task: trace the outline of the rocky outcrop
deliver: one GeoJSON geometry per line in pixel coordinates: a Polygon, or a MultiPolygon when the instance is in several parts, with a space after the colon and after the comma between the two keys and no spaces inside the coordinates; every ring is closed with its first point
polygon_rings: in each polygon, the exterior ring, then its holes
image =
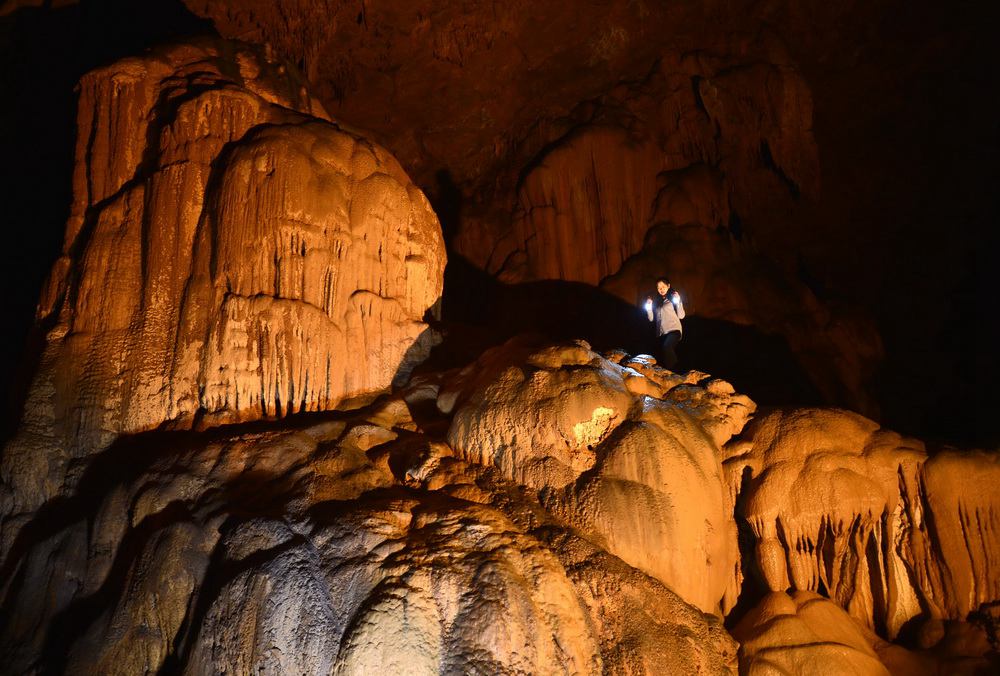
{"type": "Polygon", "coordinates": [[[710,613],[718,609],[726,593],[735,558],[735,534],[723,487],[718,444],[740,429],[754,409],[753,403],[718,380],[702,385],[700,407],[689,395],[698,374],[688,381],[639,360],[633,364],[647,373],[603,358],[583,343],[574,346],[536,349],[508,345],[488,353],[444,385],[437,401],[441,411],[455,414],[448,435],[449,444],[467,461],[497,468],[506,478],[537,490],[546,508],[572,523],[618,557],[663,582],[690,603],[710,613]],[[718,424],[720,418],[731,424],[728,435],[718,424]],[[715,438],[705,432],[711,424],[715,438]]]}
{"type": "MultiPolygon", "coordinates": [[[[666,222],[677,228],[696,223],[709,230],[728,228],[738,212],[749,213],[755,193],[778,199],[789,190],[815,192],[818,188],[818,156],[811,134],[812,109],[809,90],[795,69],[786,65],[740,67],[725,61],[667,54],[644,80],[633,86],[621,85],[586,105],[587,119],[579,110],[580,122],[550,144],[521,175],[511,231],[485,259],[480,251],[462,250],[474,260],[483,260],[506,280],[561,279],[599,284],[642,250],[651,226],[666,222]]],[[[718,253],[703,262],[713,263],[718,253]]]]}
{"type": "MultiPolygon", "coordinates": [[[[747,4],[724,8],[701,4],[658,6],[649,3],[571,7],[559,2],[512,3],[491,10],[438,3],[381,3],[358,10],[352,5],[301,0],[279,10],[267,3],[188,0],[186,5],[226,35],[251,36],[304,65],[329,109],[368,128],[403,161],[440,206],[452,250],[507,284],[546,280],[587,283],[631,304],[652,291],[655,278],[666,273],[686,297],[691,317],[726,323],[725,331],[748,329],[785,344],[812,391],[798,401],[847,407],[877,418],[879,403],[873,379],[884,354],[876,324],[861,310],[820,299],[802,279],[797,242],[810,238],[813,203],[821,198],[820,157],[813,131],[813,92],[782,39],[773,32],[747,28],[747,17],[760,12],[784,16],[785,9],[747,4]],[[546,34],[548,26],[567,26],[556,40],[546,34]],[[448,100],[448,106],[426,106],[427,100],[448,100]]],[[[794,400],[773,396],[757,374],[746,376],[764,402],[786,404],[794,400]]],[[[724,350],[725,337],[710,335],[716,351],[724,350]]],[[[599,344],[598,329],[578,336],[599,344]]],[[[475,308],[457,319],[474,322],[475,308]]]]}
{"type": "Polygon", "coordinates": [[[796,69],[784,64],[745,67],[698,57],[665,56],[654,71],[638,84],[618,87],[576,111],[577,124],[549,145],[521,174],[511,225],[484,237],[474,233],[475,223],[456,238],[457,250],[507,283],[543,279],[576,281],[598,286],[631,305],[652,292],[657,277],[667,275],[684,296],[688,315],[749,328],[782,338],[825,401],[837,402],[873,415],[877,409],[871,386],[874,370],[882,356],[878,331],[859,313],[822,303],[802,281],[792,278],[759,250],[741,222],[764,207],[765,200],[794,203],[801,193],[815,194],[819,185],[818,153],[811,135],[812,112],[810,92],[796,69]]]}
{"type": "Polygon", "coordinates": [[[793,673],[805,676],[835,673],[881,676],[889,676],[890,672],[881,662],[868,637],[838,606],[821,596],[808,592],[796,592],[792,595],[775,592],[766,597],[740,624],[734,631],[741,643],[740,654],[741,672],[753,676],[760,674],[793,673]]]}
{"type": "Polygon", "coordinates": [[[996,487],[1000,479],[997,454],[948,450],[929,456],[921,442],[899,436],[856,414],[833,410],[803,409],[772,413],[754,420],[745,433],[746,437],[727,446],[725,468],[734,498],[753,533],[756,567],[772,591],[791,589],[822,592],[862,623],[892,637],[916,617],[962,619],[1000,598],[1000,583],[987,562],[1000,548],[996,487]]]}
{"type": "MultiPolygon", "coordinates": [[[[838,96],[818,89],[827,56],[809,68],[791,57],[780,36],[803,45],[844,25],[839,8],[801,10],[785,3],[505,3],[185,0],[224,32],[275,47],[206,41],[164,48],[99,69],[81,82],[74,197],[63,250],[38,311],[44,347],[19,434],[0,457],[0,665],[13,673],[451,673],[725,673],[740,672],[986,673],[1000,669],[996,453],[927,448],[856,414],[830,409],[761,409],[720,378],[664,371],[648,357],[596,352],[586,343],[509,343],[450,373],[428,370],[402,390],[371,402],[391,386],[402,386],[433,340],[426,323],[439,307],[444,252],[436,216],[382,141],[437,198],[451,247],[503,282],[517,283],[511,304],[484,302],[480,312],[503,324],[546,288],[582,298],[579,314],[598,322],[629,314],[653,277],[666,271],[685,295],[691,317],[781,338],[827,399],[871,411],[871,370],[881,357],[878,336],[864,318],[826,302],[799,244],[827,244],[824,261],[843,281],[885,253],[876,222],[891,212],[848,193],[873,194],[921,175],[927,186],[956,165],[928,160],[881,182],[879,161],[824,145],[850,179],[821,196],[812,103],[838,96]],[[320,94],[316,100],[274,52],[297,62],[320,94]]],[[[13,2],[0,9],[6,34],[49,14],[72,23],[71,3],[13,2]]],[[[913,200],[909,185],[895,230],[910,232],[915,210],[939,228],[933,200],[913,200]]],[[[858,295],[906,266],[870,266],[850,287],[858,295]]],[[[879,7],[850,14],[882,45],[879,7]]],[[[885,33],[885,52],[903,52],[923,81],[927,65],[885,33]]],[[[936,327],[952,320],[944,303],[932,321],[913,320],[934,344],[936,327]]],[[[943,285],[911,306],[922,309],[952,292],[943,285]]],[[[749,350],[771,381],[780,379],[766,355],[749,350]]],[[[865,125],[853,115],[828,116],[827,126],[865,125]]],[[[837,40],[823,39],[807,49],[843,53],[837,40]]],[[[882,301],[913,280],[904,278],[877,291],[882,301]]],[[[966,162],[951,130],[944,154],[966,162]]],[[[913,26],[886,12],[901,34],[913,26]]]]}
{"type": "Polygon", "coordinates": [[[155,430],[123,438],[85,460],[75,488],[27,515],[0,561],[0,601],[7,612],[0,624],[0,658],[13,669],[86,673],[276,671],[358,673],[376,670],[613,673],[727,673],[735,669],[736,645],[721,623],[728,616],[741,643],[740,670],[825,670],[849,663],[866,673],[970,673],[995,664],[991,649],[999,591],[989,561],[995,546],[995,455],[946,451],[929,457],[924,448],[857,415],[823,408],[754,413],[754,404],[723,381],[695,372],[683,377],[621,352],[598,355],[582,342],[554,345],[518,340],[491,351],[464,370],[422,373],[401,391],[353,413],[314,413],[198,431],[155,430]],[[921,650],[908,651],[886,641],[902,631],[917,632],[921,650]]]}
{"type": "Polygon", "coordinates": [[[989,657],[990,650],[982,627],[967,622],[930,622],[930,630],[921,633],[931,640],[921,639],[916,649],[910,650],[882,639],[830,600],[813,592],[797,591],[791,593],[773,592],[767,595],[731,630],[740,643],[740,672],[752,675],[781,673],[810,674],[840,673],[905,676],[930,676],[943,673],[968,676],[995,671],[996,662],[989,657]]]}
{"type": "Polygon", "coordinates": [[[261,51],[236,44],[207,42],[167,48],[89,73],[80,84],[74,199],[62,256],[57,262],[39,308],[39,324],[47,330],[40,366],[31,389],[20,436],[4,456],[3,475],[22,500],[34,493],[36,504],[58,492],[71,459],[105,447],[118,436],[162,427],[182,428],[277,417],[295,412],[325,410],[384,390],[425,354],[431,343],[424,317],[440,298],[445,257],[439,224],[425,198],[386,151],[331,121],[281,64],[261,51]]]}
{"type": "Polygon", "coordinates": [[[9,670],[120,674],[163,670],[187,673],[225,672],[368,673],[379,670],[431,673],[466,671],[497,673],[636,673],[669,671],[733,673],[736,647],[717,618],[703,615],[663,584],[622,562],[547,512],[537,498],[490,467],[465,462],[447,446],[419,432],[402,399],[387,399],[353,414],[319,414],[195,433],[154,431],[123,440],[93,457],[75,493],[36,513],[3,559],[1,597],[8,612],[0,623],[0,655],[9,670]]]}

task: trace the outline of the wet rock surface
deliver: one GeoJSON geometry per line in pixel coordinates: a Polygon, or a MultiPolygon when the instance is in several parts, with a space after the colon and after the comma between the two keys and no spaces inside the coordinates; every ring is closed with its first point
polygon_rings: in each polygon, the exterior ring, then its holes
{"type": "Polygon", "coordinates": [[[753,533],[756,567],[770,590],[822,591],[865,625],[894,639],[907,624],[922,616],[963,619],[998,596],[997,579],[986,569],[986,553],[998,548],[996,514],[997,454],[943,450],[930,456],[921,442],[899,436],[856,414],[836,410],[802,409],[760,415],[744,434],[753,441],[739,440],[728,445],[724,464],[734,498],[753,533]]]}

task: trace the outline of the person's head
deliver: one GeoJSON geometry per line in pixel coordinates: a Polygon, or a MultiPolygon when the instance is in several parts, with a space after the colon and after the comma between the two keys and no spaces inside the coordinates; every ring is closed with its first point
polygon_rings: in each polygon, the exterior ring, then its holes
{"type": "Polygon", "coordinates": [[[668,279],[664,277],[659,277],[656,282],[656,287],[657,291],[660,296],[666,296],[671,287],[670,283],[668,279]]]}

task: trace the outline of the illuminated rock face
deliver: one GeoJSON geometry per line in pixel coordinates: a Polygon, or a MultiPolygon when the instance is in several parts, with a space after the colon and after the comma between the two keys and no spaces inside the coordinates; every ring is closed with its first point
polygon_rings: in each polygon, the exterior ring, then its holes
{"type": "Polygon", "coordinates": [[[996,546],[996,455],[945,451],[929,459],[921,446],[848,412],[810,408],[754,415],[754,404],[722,381],[694,372],[683,377],[622,353],[596,354],[583,342],[541,347],[524,340],[502,345],[463,371],[423,374],[404,390],[352,413],[325,412],[199,431],[156,430],[123,438],[88,458],[72,490],[24,516],[4,510],[20,527],[16,541],[0,551],[0,656],[12,672],[131,673],[162,670],[183,673],[313,672],[666,673],[734,673],[737,645],[721,623],[741,602],[751,609],[736,625],[741,673],[826,673],[851,666],[859,673],[971,673],[994,665],[985,621],[999,596],[989,559],[996,546]],[[916,622],[925,651],[911,652],[882,640],[916,622]],[[764,580],[773,592],[756,593],[749,578],[764,580]],[[737,552],[736,526],[746,530],[737,552]]]}
{"type": "Polygon", "coordinates": [[[906,623],[919,616],[960,619],[1000,598],[1000,581],[987,562],[1000,553],[1000,499],[995,488],[1000,484],[1000,463],[995,453],[943,451],[929,457],[921,442],[899,436],[858,415],[836,410],[803,409],[772,413],[755,420],[745,433],[748,439],[728,445],[725,466],[732,490],[755,537],[754,561],[770,589],[824,590],[838,605],[867,626],[894,637],[906,623]]]}
{"type": "Polygon", "coordinates": [[[740,654],[741,672],[752,676],[783,673],[818,676],[833,673],[879,676],[889,676],[890,672],[879,659],[869,637],[837,605],[822,597],[810,592],[797,592],[791,596],[776,592],[767,596],[740,624],[734,631],[741,643],[740,654]]]}
{"type": "MultiPolygon", "coordinates": [[[[997,639],[1000,465],[994,453],[934,453],[855,414],[821,408],[763,412],[726,382],[695,371],[681,376],[622,353],[596,354],[585,342],[542,346],[519,340],[488,352],[462,371],[424,374],[410,387],[351,413],[327,411],[384,390],[427,350],[424,318],[440,295],[444,256],[438,222],[392,157],[357,133],[335,125],[266,51],[207,42],[160,50],[95,72],[82,81],[74,203],[64,250],[39,309],[48,340],[20,433],[0,459],[0,662],[11,673],[734,673],[738,646],[721,623],[752,607],[736,628],[742,673],[962,672],[883,642],[918,624],[920,646],[976,658],[965,666],[988,669],[997,639]]],[[[589,125],[550,148],[519,185],[513,246],[492,269],[500,275],[584,279],[626,297],[662,253],[708,310],[737,321],[782,323],[788,308],[807,317],[788,336],[832,328],[854,336],[798,287],[786,289],[728,236],[708,227],[727,221],[732,205],[720,168],[761,162],[738,194],[788,179],[806,189],[815,178],[807,126],[809,102],[793,72],[772,66],[727,72],[690,86],[702,63],[674,82],[677,132],[657,147],[623,134],[628,125],[589,125]],[[732,143],[722,150],[698,146],[706,118],[732,143]],[[571,222],[593,236],[568,256],[571,222]],[[711,162],[688,166],[679,156],[704,152],[711,162]]],[[[589,47],[606,56],[624,50],[614,30],[589,47]]],[[[861,349],[833,370],[856,373],[865,356],[861,349]]],[[[461,59],[461,44],[445,42],[440,54],[461,59]]]]}
{"type": "Polygon", "coordinates": [[[404,354],[426,327],[420,321],[440,295],[444,258],[438,223],[426,201],[389,153],[325,120],[302,90],[297,97],[281,96],[255,83],[265,67],[253,53],[221,54],[217,49],[175,48],[157,59],[129,60],[90,74],[82,81],[74,204],[63,257],[58,263],[41,313],[57,322],[45,360],[51,363],[58,395],[56,417],[79,434],[137,432],[170,421],[185,425],[197,414],[222,422],[333,408],[343,399],[386,388],[402,363],[404,354]],[[87,382],[75,380],[86,364],[87,382]]]}
{"type": "Polygon", "coordinates": [[[304,419],[196,433],[146,432],[96,455],[75,496],[56,514],[39,514],[16,549],[5,553],[1,593],[9,613],[0,624],[0,653],[11,672],[53,669],[70,673],[132,674],[163,669],[193,674],[210,673],[532,673],[733,673],[737,647],[716,618],[705,616],[663,585],[581,538],[493,468],[466,463],[442,444],[418,432],[403,402],[397,399],[350,414],[316,414],[304,419]],[[40,528],[52,536],[36,538],[40,528]]]}
{"type": "Polygon", "coordinates": [[[27,406],[22,434],[5,457],[5,476],[17,482],[40,482],[33,492],[49,495],[63,480],[66,458],[40,449],[51,443],[73,457],[104,447],[118,436],[166,426],[178,428],[278,417],[294,412],[326,410],[385,389],[424,355],[431,342],[423,318],[440,297],[445,259],[440,227],[427,201],[388,152],[333,123],[281,67],[259,51],[228,43],[203,43],[162,49],[147,57],[125,60],[87,75],[80,84],[74,199],[62,257],[57,261],[39,309],[39,323],[51,327],[27,406]]]}
{"type": "MultiPolygon", "coordinates": [[[[265,1],[186,0],[184,4],[224,34],[269,44],[292,61],[307,63],[310,80],[329,109],[370,129],[443,204],[451,198],[450,243],[454,251],[505,283],[556,280],[595,285],[630,304],[652,292],[656,277],[667,274],[684,295],[689,316],[730,324],[783,340],[821,402],[844,406],[877,417],[874,377],[884,352],[876,324],[853,309],[821,301],[797,275],[798,244],[817,230],[808,203],[836,201],[821,194],[820,154],[814,134],[814,94],[779,33],[757,29],[755,4],[740,8],[702,3],[592,3],[584,9],[558,0],[512,1],[500,8],[417,0],[366,5],[360,13],[352,5],[302,0],[277,7],[265,1]],[[550,26],[573,26],[553,37],[550,26]]],[[[826,40],[797,12],[790,12],[792,40],[826,40]]],[[[824,245],[842,241],[847,224],[840,223],[824,245]]],[[[773,7],[768,22],[786,13],[773,7]]],[[[843,255],[830,265],[846,267],[843,255]]]]}
{"type": "Polygon", "coordinates": [[[693,406],[687,393],[691,384],[658,368],[659,382],[626,365],[617,364],[590,351],[585,343],[570,347],[540,349],[502,347],[486,355],[444,388],[438,406],[455,415],[448,435],[449,443],[468,461],[497,467],[505,477],[538,490],[546,507],[595,538],[612,553],[664,583],[690,603],[708,612],[716,611],[725,596],[735,560],[736,535],[724,489],[717,441],[707,434],[702,422],[721,414],[734,422],[736,432],[754,409],[753,403],[722,383],[709,384],[718,400],[712,405],[693,406]]]}
{"type": "Polygon", "coordinates": [[[825,305],[799,280],[791,279],[732,224],[761,205],[761,195],[779,202],[791,190],[808,194],[818,191],[818,155],[811,131],[812,105],[809,89],[795,69],[784,66],[733,67],[716,70],[698,59],[667,56],[653,73],[639,85],[618,88],[595,102],[594,122],[579,125],[551,143],[521,175],[511,226],[483,238],[472,233],[458,237],[456,249],[505,281],[570,280],[597,286],[632,305],[651,292],[657,278],[665,274],[683,294],[688,315],[745,327],[782,337],[826,402],[843,402],[868,413],[875,411],[870,378],[882,354],[877,329],[858,314],[825,305]]]}

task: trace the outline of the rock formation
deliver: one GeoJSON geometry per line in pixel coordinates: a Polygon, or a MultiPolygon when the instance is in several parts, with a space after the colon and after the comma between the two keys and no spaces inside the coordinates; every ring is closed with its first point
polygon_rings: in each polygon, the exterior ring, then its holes
{"type": "Polygon", "coordinates": [[[888,676],[889,672],[879,659],[869,639],[859,627],[855,626],[840,608],[824,598],[809,592],[797,592],[791,596],[775,592],[768,596],[741,623],[733,632],[741,642],[741,662],[744,672],[749,675],[782,673],[811,674],[843,673],[888,676]]]}
{"type": "Polygon", "coordinates": [[[858,313],[825,305],[801,282],[789,279],[739,228],[740,214],[753,213],[760,195],[798,194],[818,190],[818,156],[810,130],[812,118],[810,92],[791,66],[734,67],[708,63],[703,59],[666,55],[640,85],[619,87],[575,113],[579,123],[549,145],[521,175],[511,226],[486,236],[460,233],[456,250],[508,282],[553,279],[587,282],[633,304],[651,292],[655,278],[666,273],[684,296],[689,315],[755,328],[766,334],[781,336],[827,402],[842,402],[872,414],[877,407],[869,393],[872,373],[882,354],[877,330],[858,313]]]}
{"type": "Polygon", "coordinates": [[[962,619],[1000,597],[1000,583],[990,569],[989,553],[1000,548],[997,495],[1000,467],[995,453],[943,451],[929,457],[922,443],[879,428],[873,421],[842,411],[803,409],[759,416],[747,429],[747,438],[727,446],[725,466],[731,490],[754,534],[756,566],[771,591],[795,590],[822,591],[864,624],[894,638],[904,626],[919,617],[962,619]]]}
{"type": "MultiPolygon", "coordinates": [[[[447,441],[466,461],[497,467],[506,478],[539,491],[545,507],[600,542],[608,551],[666,584],[687,601],[709,613],[717,609],[726,591],[735,556],[735,532],[726,505],[718,448],[701,421],[717,412],[741,428],[754,406],[746,397],[723,396],[705,411],[690,405],[685,396],[674,400],[672,390],[688,390],[690,385],[661,371],[649,378],[627,365],[615,364],[580,345],[568,348],[519,351],[508,347],[488,354],[444,386],[437,405],[445,413],[455,413],[447,441]]],[[[707,383],[708,393],[725,392],[725,384],[707,383]]]]}
{"type": "MultiPolygon", "coordinates": [[[[2,632],[3,662],[16,671],[51,670],[79,673],[136,673],[165,669],[193,673],[245,671],[367,673],[373,671],[531,673],[730,672],[736,649],[717,617],[702,614],[663,584],[603,550],[599,531],[583,536],[545,508],[536,491],[512,482],[493,466],[469,463],[444,444],[419,431],[403,399],[391,397],[353,414],[330,413],[194,433],[154,431],[127,438],[95,456],[74,494],[36,512],[4,559],[3,593],[9,613],[2,632]]],[[[581,345],[543,351],[552,369],[565,369],[575,355],[602,360],[581,345]]],[[[652,450],[666,464],[679,462],[666,445],[652,450]]],[[[406,392],[412,407],[437,385],[406,392]]],[[[722,485],[717,473],[713,483],[721,498],[722,485]]]]}
{"type": "Polygon", "coordinates": [[[538,2],[538,13],[576,27],[554,59],[543,24],[524,29],[525,4],[462,12],[456,6],[329,3],[187,1],[230,33],[281,38],[272,49],[210,38],[166,46],[101,67],[80,82],[73,201],[63,249],[38,306],[41,352],[19,430],[0,455],[0,664],[10,673],[435,673],[562,674],[985,673],[1000,669],[1000,461],[996,452],[935,448],[837,407],[761,407],[729,382],[702,372],[672,373],[645,355],[523,335],[448,369],[429,359],[444,283],[445,237],[429,202],[380,139],[425,183],[441,164],[461,172],[473,212],[451,224],[450,245],[481,269],[530,293],[539,279],[599,289],[628,303],[665,264],[701,316],[781,336],[829,399],[846,398],[864,409],[880,340],[863,317],[823,303],[743,233],[741,215],[758,222],[817,190],[819,171],[809,88],[778,40],[736,32],[701,48],[644,39],[674,19],[682,26],[698,9],[610,3],[577,18],[574,7],[538,2]],[[484,90],[458,97],[436,122],[419,85],[457,67],[496,85],[491,49],[526,73],[519,86],[470,113],[484,90]],[[327,114],[327,104],[368,117],[373,131],[361,132],[327,114]],[[318,100],[275,50],[296,59],[323,97],[318,100]],[[370,26],[356,53],[335,42],[370,26]],[[398,9],[412,32],[388,34],[398,9]],[[609,88],[607,72],[636,76],[609,88]],[[370,77],[374,98],[352,96],[370,77]]]}
{"type": "Polygon", "coordinates": [[[511,3],[494,10],[429,2],[368,4],[358,13],[354,5],[297,0],[292,8],[277,10],[267,3],[189,0],[185,3],[227,35],[273,44],[278,52],[304,65],[329,110],[363,123],[413,171],[417,181],[447,206],[452,251],[508,284],[550,280],[587,283],[631,304],[652,290],[656,276],[668,274],[683,294],[692,316],[752,330],[784,342],[822,402],[878,415],[873,383],[883,352],[878,330],[865,312],[820,300],[797,275],[794,240],[802,237],[803,204],[819,199],[821,180],[811,91],[784,42],[772,32],[746,28],[744,15],[762,11],[752,3],[732,6],[611,3],[580,10],[559,2],[511,3]],[[426,109],[427,96],[449,100],[446,109],[426,109]],[[546,34],[549,26],[570,26],[555,42],[546,34]],[[758,234],[772,245],[766,253],[756,246],[758,234]]]}
{"type": "Polygon", "coordinates": [[[731,673],[737,648],[720,623],[753,593],[753,579],[800,591],[763,594],[733,631],[740,644],[740,670],[749,673],[825,673],[853,668],[859,673],[931,673],[943,668],[967,674],[990,665],[989,623],[965,621],[989,613],[998,594],[985,557],[997,547],[989,520],[996,456],[947,453],[928,459],[922,448],[852,413],[805,409],[750,418],[755,405],[724,382],[696,372],[684,378],[621,352],[598,356],[584,343],[549,346],[519,340],[494,350],[466,370],[419,375],[407,388],[353,413],[314,413],[202,431],[152,431],[124,438],[92,457],[75,490],[35,511],[3,560],[5,622],[0,628],[3,661],[14,669],[99,673],[251,671],[365,673],[376,670],[572,673],[731,673]],[[921,652],[888,644],[901,623],[926,622],[921,652]],[[974,470],[978,488],[962,488],[954,475],[974,470]],[[752,529],[752,546],[737,549],[737,528],[752,529]]]}
{"type": "Polygon", "coordinates": [[[387,152],[355,133],[334,124],[279,63],[257,49],[225,43],[201,43],[168,48],[95,71],[81,81],[73,203],[63,250],[39,306],[39,321],[48,333],[21,433],[4,456],[4,480],[19,486],[13,499],[37,505],[58,491],[71,460],[107,446],[118,436],[164,427],[178,428],[277,417],[296,412],[326,410],[385,389],[425,354],[433,341],[423,318],[440,298],[445,258],[439,225],[426,199],[387,152]]]}

